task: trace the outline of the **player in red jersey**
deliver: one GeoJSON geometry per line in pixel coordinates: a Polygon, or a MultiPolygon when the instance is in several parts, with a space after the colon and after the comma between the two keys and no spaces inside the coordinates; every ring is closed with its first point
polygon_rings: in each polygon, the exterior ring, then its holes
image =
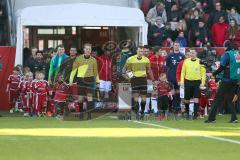
{"type": "Polygon", "coordinates": [[[63,81],[63,76],[61,75],[58,76],[58,80],[57,82],[54,86],[55,95],[54,96],[54,103],[56,108],[57,116],[58,119],[61,120],[63,119],[63,116],[66,105],[67,107],[66,101],[67,103],[67,98],[69,90],[69,88],[68,84],[63,81]]]}
{"type": "Polygon", "coordinates": [[[32,92],[32,88],[31,84],[32,86],[33,77],[33,73],[31,72],[27,72],[26,74],[25,89],[26,106],[26,109],[24,115],[24,116],[28,116],[32,114],[32,109],[33,99],[32,92]]]}
{"type": "Polygon", "coordinates": [[[27,101],[26,103],[25,90],[25,83],[27,79],[25,74],[25,76],[21,80],[18,86],[19,90],[19,95],[20,103],[20,107],[18,107],[24,110],[24,114],[25,116],[27,101]]]}
{"type": "Polygon", "coordinates": [[[174,86],[170,83],[168,82],[166,77],[166,73],[161,73],[160,76],[159,81],[157,85],[158,97],[158,105],[159,109],[158,109],[160,114],[158,116],[158,120],[162,120],[167,118],[169,107],[169,102],[170,98],[172,101],[174,92],[174,89],[173,91],[174,86]]]}
{"type": "Polygon", "coordinates": [[[46,114],[47,98],[48,100],[49,85],[48,83],[45,79],[44,81],[45,76],[44,72],[39,72],[39,81],[36,82],[34,86],[34,88],[36,92],[36,104],[37,114],[38,116],[42,116],[46,114]]]}
{"type": "Polygon", "coordinates": [[[37,115],[37,111],[36,98],[36,93],[35,84],[40,80],[39,77],[39,71],[35,72],[35,79],[31,82],[30,87],[31,85],[30,91],[31,89],[32,103],[32,113],[33,117],[35,115],[37,115]]]}
{"type": "Polygon", "coordinates": [[[217,82],[216,82],[214,77],[210,77],[208,81],[207,82],[207,87],[208,89],[201,92],[200,101],[200,107],[201,105],[200,112],[200,118],[203,118],[204,115],[207,116],[207,112],[208,108],[210,108],[212,103],[216,96],[218,86],[217,82]]]}
{"type": "Polygon", "coordinates": [[[13,113],[14,111],[14,107],[16,112],[18,109],[17,104],[19,93],[19,88],[18,88],[21,78],[21,76],[19,74],[20,71],[18,67],[14,67],[13,72],[14,73],[10,75],[8,79],[8,83],[7,86],[6,91],[9,95],[10,109],[10,113],[13,113]]]}
{"type": "Polygon", "coordinates": [[[161,47],[156,47],[154,50],[154,54],[151,54],[149,53],[148,57],[150,61],[154,79],[155,80],[151,81],[149,75],[148,78],[148,96],[146,100],[146,103],[145,112],[148,112],[150,100],[151,102],[151,108],[156,115],[158,111],[157,102],[157,93],[154,93],[153,88],[154,83],[153,82],[157,83],[158,82],[161,74],[164,73],[165,63],[165,56],[164,58],[165,51],[160,48],[161,47]]]}

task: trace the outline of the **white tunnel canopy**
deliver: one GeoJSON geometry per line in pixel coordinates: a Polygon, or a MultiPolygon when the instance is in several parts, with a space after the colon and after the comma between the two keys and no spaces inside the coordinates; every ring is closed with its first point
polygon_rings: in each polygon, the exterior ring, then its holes
{"type": "Polygon", "coordinates": [[[28,7],[21,10],[17,12],[17,51],[16,55],[15,64],[22,64],[23,36],[23,28],[26,26],[108,26],[131,27],[139,27],[139,42],[143,44],[147,44],[147,29],[148,25],[145,21],[144,15],[140,9],[134,8],[113,6],[92,4],[82,3],[72,4],[53,5],[45,6],[40,6],[28,7]]]}

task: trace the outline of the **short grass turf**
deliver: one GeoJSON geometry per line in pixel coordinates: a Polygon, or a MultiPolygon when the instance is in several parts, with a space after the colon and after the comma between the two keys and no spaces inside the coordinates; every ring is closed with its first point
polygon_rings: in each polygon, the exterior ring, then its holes
{"type": "MultiPolygon", "coordinates": [[[[227,160],[235,160],[239,158],[240,154],[239,149],[240,145],[228,142],[201,137],[188,135],[179,135],[177,131],[131,122],[118,120],[107,117],[89,121],[59,121],[54,118],[34,118],[12,117],[0,117],[0,160],[13,160],[17,159],[30,160],[54,160],[72,160],[76,159],[89,160],[120,160],[124,159],[135,160],[147,160],[145,159],[157,160],[161,159],[166,160],[227,160]],[[31,131],[37,128],[39,132],[51,132],[51,130],[67,131],[68,135],[62,136],[58,136],[51,134],[48,136],[41,136],[41,133],[36,133],[36,135],[15,135],[12,132],[31,131]],[[111,137],[101,137],[73,136],[70,134],[77,134],[71,130],[83,131],[94,130],[98,136],[100,131],[109,130],[108,135],[114,134],[119,136],[111,137]],[[153,131],[157,133],[155,137],[149,134],[148,130],[153,131]],[[6,129],[11,131],[11,135],[3,134],[6,129]],[[139,132],[143,132],[147,135],[138,137],[139,132]],[[137,132],[135,136],[126,136],[132,135],[132,131],[137,132]],[[121,135],[125,135],[125,137],[121,137],[121,135]]],[[[240,124],[228,124],[229,115],[218,117],[217,124],[204,124],[203,120],[191,121],[182,120],[178,121],[172,120],[161,122],[151,121],[146,123],[156,124],[173,128],[177,128],[189,132],[196,132],[200,131],[207,135],[209,131],[214,136],[240,141],[240,124]],[[223,133],[219,135],[214,133],[223,133]]]]}

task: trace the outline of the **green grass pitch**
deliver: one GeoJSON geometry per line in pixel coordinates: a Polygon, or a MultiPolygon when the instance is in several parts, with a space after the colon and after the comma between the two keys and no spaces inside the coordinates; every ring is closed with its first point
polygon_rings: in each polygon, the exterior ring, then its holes
{"type": "Polygon", "coordinates": [[[133,121],[124,121],[113,119],[108,116],[102,118],[89,121],[59,121],[54,118],[34,118],[12,117],[0,117],[0,160],[73,160],[77,159],[86,160],[173,160],[234,160],[239,159],[240,153],[240,124],[228,124],[229,115],[218,117],[216,124],[204,124],[202,120],[191,121],[181,120],[182,121],[168,120],[163,122],[149,121],[144,124],[140,124],[133,121]],[[93,135],[89,137],[83,134],[83,132],[86,134],[90,133],[93,135]],[[213,139],[211,137],[223,138],[224,140],[213,139]],[[230,142],[225,140],[232,140],[237,143],[230,142]],[[153,126],[156,124],[161,126],[153,126]],[[169,129],[162,127],[170,127],[169,129]],[[198,135],[191,135],[193,133],[198,135]]]}

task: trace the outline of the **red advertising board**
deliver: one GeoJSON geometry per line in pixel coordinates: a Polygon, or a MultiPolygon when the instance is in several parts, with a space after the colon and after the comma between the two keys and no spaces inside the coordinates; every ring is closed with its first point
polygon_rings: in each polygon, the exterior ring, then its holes
{"type": "Polygon", "coordinates": [[[16,51],[16,47],[6,46],[0,46],[0,82],[0,110],[5,110],[9,109],[9,101],[8,94],[4,91],[6,91],[7,81],[8,77],[12,72],[14,66],[15,60],[16,51]]]}

